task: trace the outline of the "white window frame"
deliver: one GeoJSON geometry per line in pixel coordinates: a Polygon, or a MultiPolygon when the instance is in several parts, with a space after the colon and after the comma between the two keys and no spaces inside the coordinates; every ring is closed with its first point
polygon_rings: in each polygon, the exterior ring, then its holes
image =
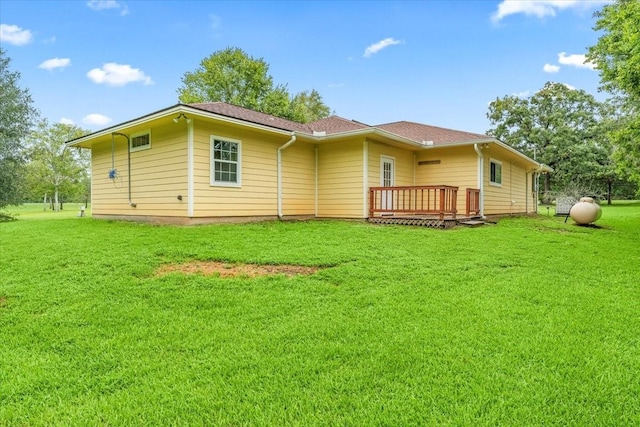
{"type": "Polygon", "coordinates": [[[131,134],[130,139],[130,151],[133,152],[139,151],[146,150],[151,148],[151,131],[152,130],[149,129],[142,131],[131,134]],[[133,142],[134,138],[144,135],[148,135],[149,137],[149,144],[137,147],[133,147],[133,142]]]}
{"type": "Polygon", "coordinates": [[[501,187],[502,187],[503,175],[503,166],[502,162],[494,159],[490,159],[489,168],[489,180],[490,185],[501,187]],[[492,179],[491,168],[492,164],[494,164],[500,168],[500,180],[499,182],[495,181],[492,179]]]}
{"type": "Polygon", "coordinates": [[[235,139],[213,135],[210,135],[210,186],[235,187],[241,187],[242,183],[242,142],[235,139]],[[215,141],[221,141],[236,144],[238,148],[237,153],[237,159],[235,162],[231,161],[222,161],[226,163],[236,164],[237,182],[216,181],[215,176],[215,167],[216,159],[214,158],[215,146],[215,141]]]}

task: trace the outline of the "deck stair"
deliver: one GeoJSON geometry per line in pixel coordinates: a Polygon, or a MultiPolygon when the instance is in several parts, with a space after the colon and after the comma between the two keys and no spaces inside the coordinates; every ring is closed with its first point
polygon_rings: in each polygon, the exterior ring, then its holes
{"type": "Polygon", "coordinates": [[[481,226],[485,224],[485,221],[481,219],[462,219],[458,221],[458,224],[471,227],[476,227],[481,226]]]}

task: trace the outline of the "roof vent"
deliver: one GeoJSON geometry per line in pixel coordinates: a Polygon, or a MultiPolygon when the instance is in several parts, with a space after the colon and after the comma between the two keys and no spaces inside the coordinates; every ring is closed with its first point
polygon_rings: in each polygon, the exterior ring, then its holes
{"type": "Polygon", "coordinates": [[[321,137],[326,136],[326,131],[313,131],[313,136],[316,137],[321,137]]]}
{"type": "Polygon", "coordinates": [[[423,145],[432,146],[434,144],[433,140],[423,140],[422,143],[423,145]]]}

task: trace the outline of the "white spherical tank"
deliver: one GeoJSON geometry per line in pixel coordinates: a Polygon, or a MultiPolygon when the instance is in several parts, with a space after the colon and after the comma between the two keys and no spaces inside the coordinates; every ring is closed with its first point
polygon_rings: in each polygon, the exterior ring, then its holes
{"type": "Polygon", "coordinates": [[[593,199],[589,197],[584,197],[570,209],[570,214],[571,218],[578,224],[583,225],[589,224],[597,221],[601,216],[601,209],[599,205],[595,203],[593,199]]]}

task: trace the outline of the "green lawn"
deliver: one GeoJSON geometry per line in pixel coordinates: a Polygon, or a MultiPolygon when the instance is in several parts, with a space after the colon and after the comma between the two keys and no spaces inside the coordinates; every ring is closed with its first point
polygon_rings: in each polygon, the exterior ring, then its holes
{"type": "Polygon", "coordinates": [[[361,222],[319,221],[185,227],[148,225],[77,218],[78,207],[61,213],[36,214],[24,207],[18,221],[0,223],[0,426],[77,425],[129,426],[134,425],[298,425],[303,426],[500,425],[615,426],[640,425],[640,202],[628,202],[605,207],[598,227],[579,227],[561,217],[509,218],[485,227],[446,230],[370,225],[361,222]],[[231,263],[286,264],[324,267],[312,275],[226,278],[176,272],[156,277],[158,266],[193,260],[216,260],[231,263]]]}

